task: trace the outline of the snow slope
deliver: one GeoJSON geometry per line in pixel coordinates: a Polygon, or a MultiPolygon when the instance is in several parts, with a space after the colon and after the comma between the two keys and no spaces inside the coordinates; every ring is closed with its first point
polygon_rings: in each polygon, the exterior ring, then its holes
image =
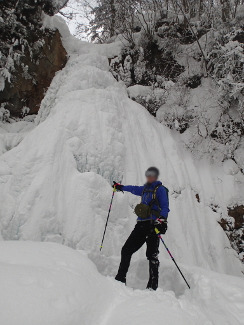
{"type": "MultiPolygon", "coordinates": [[[[203,161],[196,161],[184,149],[176,134],[157,122],[143,107],[129,99],[124,85],[116,81],[109,72],[108,57],[112,58],[120,50],[121,44],[93,45],[73,39],[64,28],[60,19],[56,22],[52,20],[51,23],[59,24],[70,58],[65,68],[56,75],[42,103],[41,109],[36,120],[36,127],[24,136],[23,140],[15,147],[0,156],[0,195],[1,199],[0,220],[1,237],[5,240],[18,240],[51,241],[86,251],[102,274],[114,276],[118,267],[121,247],[136,222],[133,208],[139,199],[128,194],[116,193],[102,256],[99,249],[111,195],[111,180],[119,180],[126,184],[142,184],[144,180],[144,171],[150,164],[160,167],[162,181],[170,190],[171,213],[169,219],[169,229],[165,237],[166,242],[185,273],[191,284],[198,283],[196,291],[202,292],[200,296],[216,298],[211,289],[213,282],[222,296],[222,282],[242,283],[243,279],[231,278],[219,274],[212,277],[210,270],[237,276],[241,276],[242,266],[222,229],[217,222],[226,212],[226,206],[242,201],[243,185],[243,175],[239,174],[233,175],[224,169],[209,166],[203,161]],[[207,273],[212,280],[206,280],[207,273]],[[199,194],[200,202],[195,197],[199,194]],[[218,282],[218,278],[225,279],[218,282]]],[[[162,247],[161,254],[160,287],[168,292],[151,296],[147,293],[135,292],[136,297],[141,300],[142,307],[147,299],[155,301],[162,308],[162,302],[170,305],[172,291],[178,296],[184,294],[186,288],[176,269],[162,247]]],[[[142,250],[134,256],[128,280],[129,287],[144,289],[148,275],[148,264],[142,250]]],[[[124,307],[132,316],[137,311],[132,308],[133,298],[125,298],[124,307]]],[[[208,310],[208,299],[196,301],[199,307],[203,302],[208,310]]],[[[223,324],[236,324],[225,322],[225,317],[219,316],[223,324]]],[[[228,300],[227,293],[223,293],[227,308],[228,300]]],[[[126,316],[122,310],[119,314],[122,320],[126,316]]],[[[176,302],[182,308],[185,300],[176,302]]],[[[230,296],[236,292],[231,286],[230,291],[230,296]]],[[[225,312],[217,305],[220,314],[225,312]]],[[[181,317],[172,312],[173,317],[181,317]]],[[[112,309],[113,318],[117,316],[112,309]]],[[[106,319],[103,324],[110,324],[106,319]]],[[[118,284],[110,284],[116,288],[118,284]]],[[[193,296],[191,303],[197,298],[193,296]]],[[[89,276],[87,281],[92,282],[89,276]]]]}
{"type": "Polygon", "coordinates": [[[109,277],[105,277],[98,273],[95,266],[87,257],[85,252],[78,252],[66,247],[52,243],[20,242],[13,242],[1,241],[0,246],[0,275],[1,279],[0,286],[0,324],[9,325],[92,325],[111,325],[115,324],[122,325],[128,324],[139,325],[154,324],[162,321],[166,325],[176,324],[181,325],[243,325],[244,313],[244,284],[241,278],[223,275],[197,268],[192,269],[195,275],[191,291],[187,290],[185,294],[178,299],[172,291],[163,292],[162,288],[155,292],[135,290],[128,288],[109,277]]]}
{"type": "Polygon", "coordinates": [[[10,150],[18,145],[23,139],[26,133],[33,129],[35,125],[34,126],[33,120],[28,121],[30,120],[23,118],[25,119],[17,121],[11,120],[10,119],[10,123],[5,123],[0,121],[0,156],[7,151],[10,150]]]}

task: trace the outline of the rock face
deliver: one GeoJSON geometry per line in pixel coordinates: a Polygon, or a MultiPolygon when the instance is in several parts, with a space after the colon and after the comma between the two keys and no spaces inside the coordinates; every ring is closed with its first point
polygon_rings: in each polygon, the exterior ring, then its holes
{"type": "Polygon", "coordinates": [[[220,222],[219,222],[222,227],[226,233],[229,239],[232,246],[238,253],[243,263],[244,261],[244,243],[243,245],[244,239],[244,205],[239,205],[241,206],[229,207],[228,209],[228,213],[229,217],[228,220],[222,218],[220,222]]]}
{"type": "Polygon", "coordinates": [[[184,68],[176,62],[171,51],[165,51],[159,48],[159,46],[156,41],[144,41],[141,46],[137,46],[133,48],[125,48],[122,53],[120,57],[117,57],[110,61],[111,71],[117,80],[123,80],[127,86],[138,85],[142,85],[149,86],[156,82],[158,77],[166,78],[175,81],[178,76],[184,71],[184,68]]]}
{"type": "MultiPolygon", "coordinates": [[[[49,14],[53,14],[57,11],[59,7],[51,1],[44,0],[40,0],[34,3],[31,1],[20,2],[16,0],[4,1],[0,11],[1,17],[3,18],[0,22],[0,44],[1,48],[0,65],[0,101],[1,107],[8,110],[12,116],[16,116],[21,117],[27,113],[34,114],[38,112],[41,101],[56,72],[64,67],[67,59],[67,54],[62,44],[60,34],[58,30],[50,30],[42,27],[42,19],[43,11],[49,14]]],[[[61,0],[60,5],[65,4],[61,0]]]]}

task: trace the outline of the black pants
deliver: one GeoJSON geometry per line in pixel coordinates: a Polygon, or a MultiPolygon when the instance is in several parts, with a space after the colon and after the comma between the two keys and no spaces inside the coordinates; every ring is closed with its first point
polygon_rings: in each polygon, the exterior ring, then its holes
{"type": "Polygon", "coordinates": [[[119,268],[118,273],[115,279],[124,283],[126,283],[126,275],[128,271],[132,255],[143,246],[146,241],[147,246],[146,255],[149,262],[149,279],[147,287],[156,290],[158,286],[158,276],[159,262],[158,258],[159,248],[159,239],[154,230],[154,228],[151,223],[151,221],[143,221],[137,223],[134,229],[124,245],[121,252],[121,262],[119,268]]]}

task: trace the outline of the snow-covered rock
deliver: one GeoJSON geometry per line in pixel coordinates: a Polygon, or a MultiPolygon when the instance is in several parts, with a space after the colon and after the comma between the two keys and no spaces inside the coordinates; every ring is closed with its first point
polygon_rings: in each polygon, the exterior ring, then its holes
{"type": "Polygon", "coordinates": [[[238,166],[233,160],[229,159],[230,160],[225,160],[223,163],[224,170],[226,174],[230,175],[234,175],[238,173],[240,169],[239,168],[238,166]]]}
{"type": "Polygon", "coordinates": [[[128,93],[130,98],[135,98],[141,96],[141,97],[145,97],[151,93],[151,87],[149,86],[137,85],[132,86],[128,87],[128,93]]]}

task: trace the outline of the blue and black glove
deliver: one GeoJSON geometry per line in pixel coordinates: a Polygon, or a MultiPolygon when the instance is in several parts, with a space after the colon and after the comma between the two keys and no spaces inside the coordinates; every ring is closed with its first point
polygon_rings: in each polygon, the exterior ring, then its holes
{"type": "Polygon", "coordinates": [[[122,191],[123,193],[123,188],[124,186],[114,181],[113,180],[114,185],[111,187],[115,188],[116,191],[122,191]]]}
{"type": "Polygon", "coordinates": [[[160,233],[161,234],[165,234],[167,230],[167,220],[165,219],[160,218],[162,219],[157,218],[159,219],[155,220],[154,224],[155,228],[157,228],[160,233]]]}

